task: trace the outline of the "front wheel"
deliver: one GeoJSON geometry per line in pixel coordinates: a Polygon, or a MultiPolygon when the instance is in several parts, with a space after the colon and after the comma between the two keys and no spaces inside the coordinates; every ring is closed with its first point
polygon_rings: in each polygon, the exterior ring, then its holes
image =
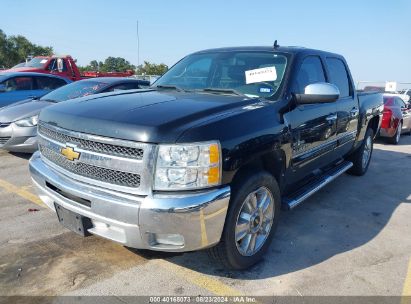
{"type": "Polygon", "coordinates": [[[280,206],[280,193],[278,185],[274,177],[266,172],[261,172],[247,176],[232,187],[232,195],[224,229],[220,243],[209,250],[210,255],[219,261],[226,267],[232,269],[244,269],[249,267],[260,261],[267,250],[271,242],[279,220],[280,206]]]}
{"type": "Polygon", "coordinates": [[[370,127],[366,132],[363,142],[359,148],[350,156],[349,160],[353,162],[353,165],[348,171],[349,174],[360,176],[364,175],[367,171],[370,163],[373,150],[374,132],[370,127]]]}

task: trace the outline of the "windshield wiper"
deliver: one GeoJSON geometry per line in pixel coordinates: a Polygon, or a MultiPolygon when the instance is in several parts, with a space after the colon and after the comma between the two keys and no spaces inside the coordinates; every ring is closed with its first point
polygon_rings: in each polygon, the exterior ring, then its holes
{"type": "Polygon", "coordinates": [[[181,92],[181,91],[185,91],[185,90],[177,86],[173,85],[158,85],[156,86],[155,87],[155,88],[166,89],[171,89],[181,92]]]}
{"type": "Polygon", "coordinates": [[[38,101],[43,101],[57,103],[57,101],[56,100],[48,99],[38,99],[38,101]]]}
{"type": "Polygon", "coordinates": [[[246,95],[234,89],[216,88],[205,88],[201,91],[215,93],[229,94],[232,94],[240,96],[244,96],[247,97],[246,95]]]}

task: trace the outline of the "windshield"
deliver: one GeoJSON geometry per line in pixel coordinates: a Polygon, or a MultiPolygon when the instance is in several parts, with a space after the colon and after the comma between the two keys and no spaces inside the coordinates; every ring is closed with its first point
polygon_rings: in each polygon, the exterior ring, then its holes
{"type": "Polygon", "coordinates": [[[45,64],[48,60],[47,58],[34,58],[32,59],[24,65],[25,67],[42,68],[43,68],[45,64]]]}
{"type": "Polygon", "coordinates": [[[277,92],[282,82],[287,64],[287,58],[284,54],[272,52],[214,52],[190,55],[181,60],[160,78],[154,85],[154,87],[173,87],[184,90],[213,91],[240,93],[252,97],[271,97],[277,92]]]}
{"type": "Polygon", "coordinates": [[[99,92],[101,88],[105,87],[107,84],[102,82],[92,81],[79,81],[64,86],[49,93],[43,96],[40,100],[44,100],[58,102],[94,94],[99,92]]]}
{"type": "Polygon", "coordinates": [[[22,63],[20,63],[12,67],[12,70],[14,68],[25,67],[26,65],[26,63],[24,62],[22,63]]]}

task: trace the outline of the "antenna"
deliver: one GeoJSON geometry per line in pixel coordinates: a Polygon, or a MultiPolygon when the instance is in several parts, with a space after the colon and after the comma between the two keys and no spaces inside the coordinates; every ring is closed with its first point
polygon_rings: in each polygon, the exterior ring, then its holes
{"type": "Polygon", "coordinates": [[[273,46],[275,50],[276,49],[280,47],[280,46],[277,41],[276,39],[273,46]]]}
{"type": "Polygon", "coordinates": [[[137,68],[140,64],[140,44],[139,29],[139,22],[137,19],[137,68]]]}

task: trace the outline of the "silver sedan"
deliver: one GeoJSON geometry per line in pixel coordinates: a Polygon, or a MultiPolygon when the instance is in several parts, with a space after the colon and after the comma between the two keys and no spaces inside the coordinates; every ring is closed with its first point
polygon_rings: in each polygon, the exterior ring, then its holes
{"type": "Polygon", "coordinates": [[[32,152],[36,150],[37,142],[36,136],[37,134],[37,123],[38,115],[41,109],[50,104],[49,102],[43,101],[26,101],[15,105],[4,108],[0,112],[0,148],[6,149],[15,152],[32,152]]]}

